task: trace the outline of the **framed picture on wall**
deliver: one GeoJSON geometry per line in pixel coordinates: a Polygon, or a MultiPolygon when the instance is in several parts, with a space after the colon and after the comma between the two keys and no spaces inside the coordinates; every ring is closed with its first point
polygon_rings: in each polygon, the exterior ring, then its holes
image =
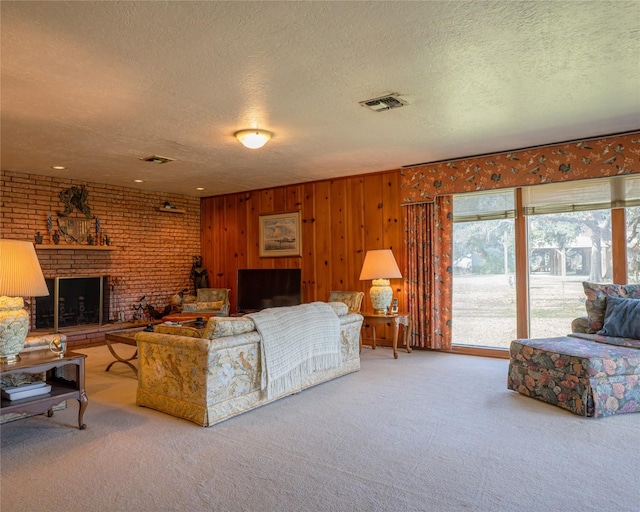
{"type": "Polygon", "coordinates": [[[259,257],[284,257],[301,256],[301,232],[300,211],[274,214],[259,215],[259,257]]]}

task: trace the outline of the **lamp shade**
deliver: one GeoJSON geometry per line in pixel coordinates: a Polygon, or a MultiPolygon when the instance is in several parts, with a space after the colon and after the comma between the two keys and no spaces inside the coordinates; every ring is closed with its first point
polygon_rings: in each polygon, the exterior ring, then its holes
{"type": "Polygon", "coordinates": [[[269,131],[257,129],[247,129],[238,131],[234,134],[239,141],[246,147],[250,149],[258,149],[264,146],[269,141],[273,134],[269,131]]]}
{"type": "Polygon", "coordinates": [[[19,360],[19,352],[23,349],[29,328],[29,314],[23,308],[24,304],[23,297],[45,296],[49,293],[33,244],[29,242],[14,240],[0,239],[0,362],[8,364],[14,363],[19,360]]]}
{"type": "Polygon", "coordinates": [[[367,252],[360,275],[359,280],[389,279],[398,278],[403,278],[392,251],[388,249],[382,250],[372,250],[367,252]]]}
{"type": "Polygon", "coordinates": [[[33,244],[27,241],[0,239],[0,296],[19,297],[47,296],[49,293],[33,244]]]}

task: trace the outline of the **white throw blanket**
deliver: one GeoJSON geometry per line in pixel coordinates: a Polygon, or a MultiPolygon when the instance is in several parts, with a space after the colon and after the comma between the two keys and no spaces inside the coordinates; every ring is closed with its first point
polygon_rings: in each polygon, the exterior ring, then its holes
{"type": "Polygon", "coordinates": [[[262,374],[261,389],[266,389],[268,399],[274,398],[292,390],[300,389],[304,376],[316,370],[323,370],[340,366],[342,359],[340,340],[340,320],[329,304],[319,302],[288,307],[272,308],[248,315],[254,322],[261,337],[261,356],[262,374]]]}

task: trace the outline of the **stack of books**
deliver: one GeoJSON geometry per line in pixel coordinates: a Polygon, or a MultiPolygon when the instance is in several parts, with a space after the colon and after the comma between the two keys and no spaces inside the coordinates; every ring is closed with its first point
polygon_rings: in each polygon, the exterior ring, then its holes
{"type": "Polygon", "coordinates": [[[12,401],[32,397],[49,393],[52,386],[43,381],[34,381],[34,382],[13,387],[8,387],[2,388],[1,392],[2,398],[12,401]]]}

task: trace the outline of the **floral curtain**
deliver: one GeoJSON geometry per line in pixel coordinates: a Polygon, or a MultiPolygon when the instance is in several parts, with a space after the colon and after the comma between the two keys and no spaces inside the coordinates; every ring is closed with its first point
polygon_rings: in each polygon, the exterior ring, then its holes
{"type": "Polygon", "coordinates": [[[408,272],[407,276],[408,290],[408,307],[410,312],[412,329],[410,342],[412,346],[448,351],[451,347],[452,287],[452,237],[453,225],[452,216],[453,202],[451,196],[440,196],[430,203],[413,204],[405,206],[405,247],[408,272]]]}

